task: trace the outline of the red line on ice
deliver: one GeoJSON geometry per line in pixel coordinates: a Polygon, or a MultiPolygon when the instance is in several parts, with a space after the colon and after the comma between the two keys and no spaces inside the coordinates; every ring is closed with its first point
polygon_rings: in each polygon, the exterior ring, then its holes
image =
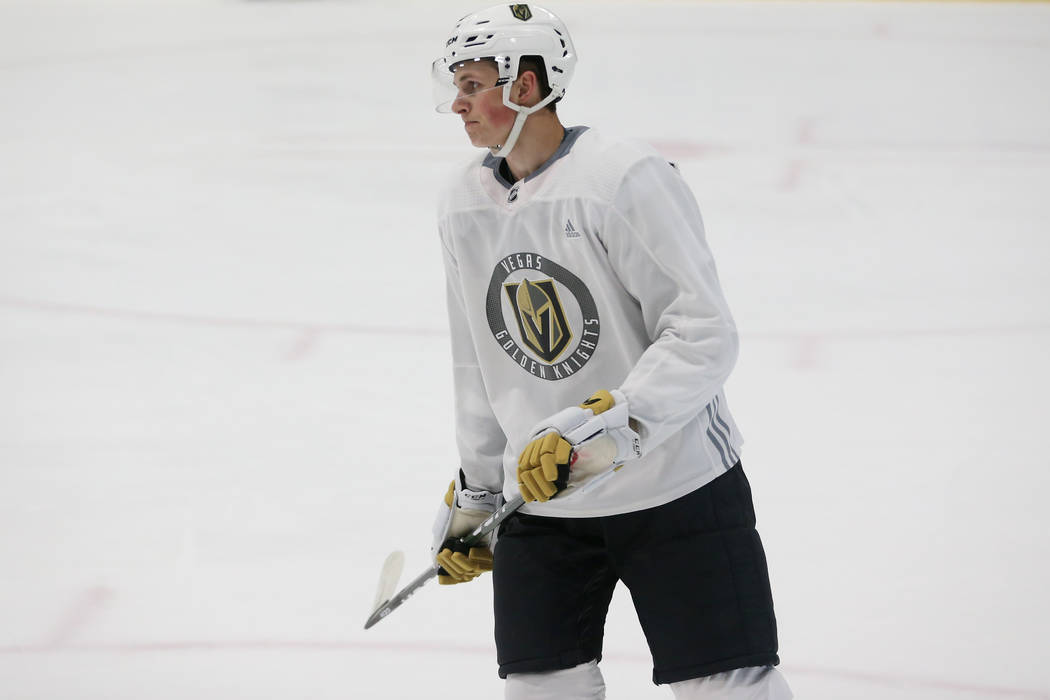
{"type": "MultiPolygon", "coordinates": [[[[0,646],[0,655],[75,653],[109,653],[124,654],[266,651],[289,652],[343,652],[350,651],[373,652],[404,652],[491,655],[495,652],[490,645],[458,645],[435,642],[372,642],[328,640],[302,641],[262,640],[188,641],[73,644],[53,646],[45,645],[16,645],[0,646]]],[[[1050,700],[1046,691],[962,683],[898,674],[833,669],[790,665],[785,666],[785,673],[818,676],[881,685],[889,685],[977,693],[1007,698],[1028,698],[1034,700],[1050,700]]],[[[652,663],[648,655],[612,652],[604,655],[608,660],[646,665],[652,663]]]]}
{"type": "MultiPolygon", "coordinates": [[[[134,310],[0,297],[0,306],[36,311],[152,322],[270,330],[286,330],[303,334],[305,339],[323,333],[338,333],[413,336],[445,336],[449,332],[442,328],[323,323],[203,316],[188,314],[134,310]]],[[[971,337],[1041,333],[1050,331],[1050,322],[1023,322],[1010,325],[943,328],[923,328],[792,330],[744,331],[741,336],[754,339],[803,341],[824,340],[860,340],[914,337],[971,337]]],[[[293,348],[290,352],[291,359],[295,359],[297,350],[293,348]]]]}
{"type": "Polygon", "coordinates": [[[49,649],[57,649],[65,647],[75,635],[86,627],[91,618],[99,613],[109,602],[113,596],[112,590],[102,586],[95,586],[88,589],[76,598],[69,609],[58,622],[54,629],[46,636],[43,647],[49,649]]]}
{"type": "Polygon", "coordinates": [[[123,320],[131,320],[215,326],[219,327],[293,331],[309,335],[324,332],[335,332],[365,334],[428,336],[446,335],[447,330],[435,328],[414,328],[382,325],[323,323],[195,315],[183,313],[110,308],[98,306],[31,300],[0,296],[0,306],[45,312],[86,315],[123,320]]]}

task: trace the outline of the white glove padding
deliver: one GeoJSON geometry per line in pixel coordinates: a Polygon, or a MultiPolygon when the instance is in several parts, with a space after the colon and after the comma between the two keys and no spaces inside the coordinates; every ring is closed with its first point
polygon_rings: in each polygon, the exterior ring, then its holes
{"type": "Polygon", "coordinates": [[[596,393],[581,405],[567,408],[543,421],[533,432],[534,437],[553,431],[559,433],[573,448],[579,459],[583,459],[582,448],[591,447],[588,462],[604,461],[596,458],[601,454],[606,464],[595,464],[594,468],[600,470],[641,457],[641,441],[637,433],[630,427],[628,401],[620,390],[602,391],[596,393]]]}
{"type": "Polygon", "coordinates": [[[433,530],[434,539],[430,552],[442,570],[439,574],[439,583],[458,583],[471,580],[484,571],[491,569],[491,549],[495,534],[491,534],[483,541],[468,550],[458,545],[458,540],[471,532],[503,504],[503,494],[466,489],[465,476],[461,470],[457,479],[451,482],[435,519],[433,530]]]}
{"type": "Polygon", "coordinates": [[[519,486],[526,501],[537,500],[546,501],[568,485],[577,486],[586,480],[613,467],[641,456],[641,442],[639,436],[629,425],[628,401],[620,390],[604,391],[596,393],[581,405],[567,408],[541,422],[533,431],[530,441],[521,455],[518,468],[519,486]],[[572,451],[571,458],[566,452],[565,442],[572,451]]]}

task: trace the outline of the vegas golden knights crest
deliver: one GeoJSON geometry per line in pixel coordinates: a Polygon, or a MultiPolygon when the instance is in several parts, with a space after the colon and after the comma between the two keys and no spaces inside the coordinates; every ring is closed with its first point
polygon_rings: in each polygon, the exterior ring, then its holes
{"type": "Polygon", "coordinates": [[[511,11],[516,18],[522,21],[526,21],[532,18],[531,10],[527,4],[515,4],[510,6],[511,11]]]}
{"type": "Polygon", "coordinates": [[[541,280],[534,282],[526,278],[519,283],[504,284],[504,288],[512,305],[522,341],[530,350],[547,363],[554,363],[566,349],[573,337],[567,322],[565,312],[552,279],[541,280]]]}
{"type": "Polygon", "coordinates": [[[485,307],[489,328],[498,347],[522,370],[538,380],[557,381],[569,378],[582,371],[597,351],[601,332],[599,314],[592,295],[583,281],[572,272],[541,254],[530,250],[508,254],[495,263],[485,296],[485,307]]]}

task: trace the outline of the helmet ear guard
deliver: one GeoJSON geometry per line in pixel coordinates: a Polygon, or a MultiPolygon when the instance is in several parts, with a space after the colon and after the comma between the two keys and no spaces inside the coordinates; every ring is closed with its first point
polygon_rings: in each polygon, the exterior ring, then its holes
{"type": "Polygon", "coordinates": [[[528,116],[543,109],[549,104],[561,98],[564,94],[564,87],[557,92],[551,87],[547,95],[534,105],[528,106],[512,102],[511,96],[514,81],[517,75],[521,57],[515,57],[512,62],[513,66],[510,78],[505,82],[502,96],[504,105],[517,112],[514,123],[504,143],[490,148],[492,155],[498,158],[505,158],[512,150],[516,144],[528,116]]]}

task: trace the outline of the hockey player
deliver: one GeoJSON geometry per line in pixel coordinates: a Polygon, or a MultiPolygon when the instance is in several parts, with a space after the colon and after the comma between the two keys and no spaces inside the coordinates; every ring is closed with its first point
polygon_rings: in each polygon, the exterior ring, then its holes
{"type": "Polygon", "coordinates": [[[568,30],[554,14],[535,5],[515,4],[488,8],[460,20],[433,68],[439,110],[458,114],[471,144],[488,150],[454,174],[443,194],[439,214],[452,342],[457,440],[462,467],[447,492],[435,526],[435,555],[442,583],[461,583],[493,569],[495,632],[500,675],[510,700],[604,698],[604,684],[599,670],[605,615],[617,581],[628,587],[653,657],[653,681],[670,685],[676,698],[790,699],[791,692],[778,670],[776,626],[764,552],[757,532],[750,488],[738,459],[742,442],[722,389],[737,356],[738,336],[720,286],[694,197],[677,170],[648,146],[614,140],[588,127],[563,128],[556,110],[578,60],[568,30]],[[501,526],[495,548],[463,548],[458,539],[518,492],[529,502],[501,526]],[[598,484],[595,475],[617,469],[598,484]]]}

